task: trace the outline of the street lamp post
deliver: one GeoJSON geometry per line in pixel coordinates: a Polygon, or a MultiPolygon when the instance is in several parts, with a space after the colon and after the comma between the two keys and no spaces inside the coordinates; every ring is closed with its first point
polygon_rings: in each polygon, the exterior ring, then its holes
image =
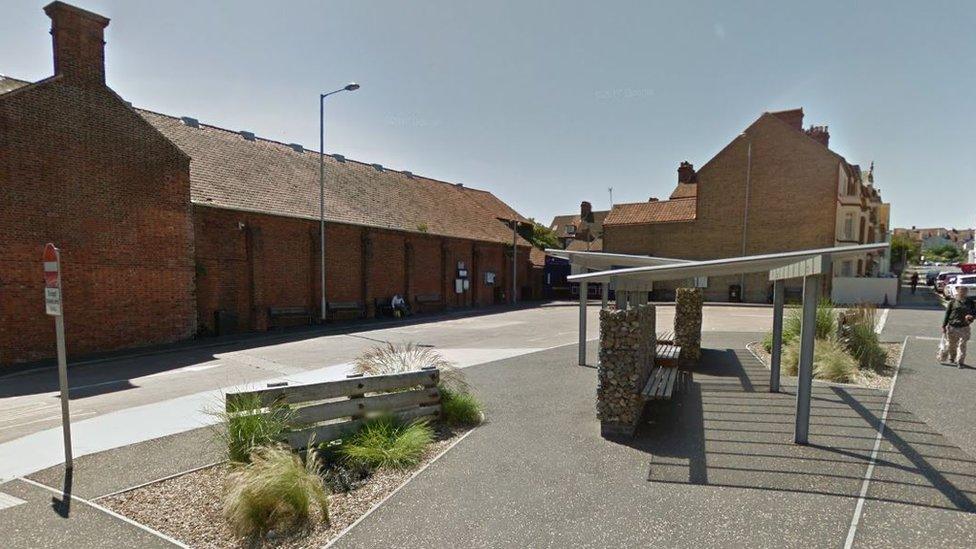
{"type": "Polygon", "coordinates": [[[325,93],[320,93],[320,143],[319,147],[320,167],[319,173],[320,187],[320,273],[321,291],[320,318],[324,323],[327,314],[326,307],[326,278],[325,271],[326,267],[325,248],[325,206],[324,183],[324,103],[325,97],[344,91],[356,91],[360,86],[355,83],[350,83],[340,89],[325,93]]]}

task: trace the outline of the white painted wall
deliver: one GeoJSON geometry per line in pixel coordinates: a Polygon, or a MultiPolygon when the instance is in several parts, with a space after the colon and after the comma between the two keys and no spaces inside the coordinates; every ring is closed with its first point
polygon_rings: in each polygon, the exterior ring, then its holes
{"type": "Polygon", "coordinates": [[[832,281],[831,301],[836,304],[847,304],[870,303],[882,305],[887,294],[888,304],[894,306],[897,300],[899,282],[898,278],[875,278],[841,277],[835,276],[832,281]]]}

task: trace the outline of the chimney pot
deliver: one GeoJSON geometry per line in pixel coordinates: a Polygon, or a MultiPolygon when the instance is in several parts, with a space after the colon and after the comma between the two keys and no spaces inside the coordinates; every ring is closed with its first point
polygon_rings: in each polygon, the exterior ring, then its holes
{"type": "Polygon", "coordinates": [[[43,9],[52,21],[51,31],[53,43],[54,73],[76,81],[93,83],[101,85],[105,85],[104,40],[104,29],[109,23],[109,19],[102,16],[56,0],[43,9]]]}
{"type": "Polygon", "coordinates": [[[692,164],[686,160],[680,163],[678,170],[678,183],[693,183],[697,182],[697,175],[692,164]]]}

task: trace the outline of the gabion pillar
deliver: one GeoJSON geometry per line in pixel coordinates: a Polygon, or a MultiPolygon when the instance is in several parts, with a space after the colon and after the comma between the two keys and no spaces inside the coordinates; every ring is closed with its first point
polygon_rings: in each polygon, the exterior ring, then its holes
{"type": "Polygon", "coordinates": [[[703,292],[701,288],[677,288],[676,293],[674,331],[674,339],[675,345],[680,346],[681,350],[679,360],[683,367],[687,367],[696,363],[701,356],[701,340],[703,297],[703,292]]]}
{"type": "Polygon", "coordinates": [[[597,415],[601,422],[601,436],[633,436],[645,407],[641,392],[647,381],[653,365],[655,339],[655,310],[653,305],[644,305],[625,309],[603,309],[600,313],[600,339],[597,398],[597,415]]]}

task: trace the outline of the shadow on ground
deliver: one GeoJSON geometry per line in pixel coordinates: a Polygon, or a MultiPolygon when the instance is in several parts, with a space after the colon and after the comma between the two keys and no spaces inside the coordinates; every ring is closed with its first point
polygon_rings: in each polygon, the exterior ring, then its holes
{"type": "MultiPolygon", "coordinates": [[[[690,385],[676,402],[657,402],[649,411],[650,420],[627,445],[649,454],[648,481],[796,492],[854,498],[859,497],[865,471],[870,460],[887,395],[872,389],[815,383],[811,410],[810,445],[793,445],[795,402],[792,385],[785,386],[782,393],[769,393],[769,371],[746,351],[706,351],[690,385]]],[[[891,407],[868,499],[976,513],[976,461],[896,403],[891,407]]]]}

